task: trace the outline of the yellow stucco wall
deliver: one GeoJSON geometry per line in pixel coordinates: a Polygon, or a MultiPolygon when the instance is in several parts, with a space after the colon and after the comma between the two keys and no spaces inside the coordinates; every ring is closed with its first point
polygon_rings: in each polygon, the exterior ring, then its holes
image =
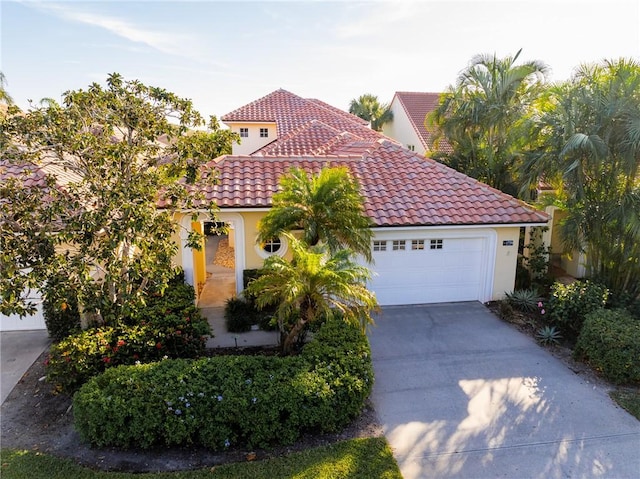
{"type": "Polygon", "coordinates": [[[496,243],[496,251],[492,300],[497,300],[504,299],[505,293],[513,291],[515,283],[516,266],[518,253],[518,247],[520,227],[506,227],[504,228],[494,228],[497,234],[496,243]],[[509,246],[503,245],[505,241],[513,243],[509,246]]]}
{"type": "MultiPolygon", "coordinates": [[[[504,299],[505,293],[513,291],[515,283],[516,266],[518,253],[518,244],[520,231],[520,227],[502,227],[494,229],[496,233],[496,249],[494,261],[494,273],[492,289],[492,300],[504,299]],[[504,242],[511,242],[511,244],[504,244],[504,242]]],[[[258,222],[266,213],[265,211],[240,212],[244,228],[244,269],[256,269],[262,266],[264,259],[259,253],[256,243],[258,222]]],[[[206,278],[206,267],[204,252],[194,251],[194,275],[197,282],[204,282],[206,278]]],[[[173,260],[178,264],[182,264],[182,252],[179,252],[173,260]]],[[[192,223],[193,229],[202,228],[202,223],[192,223]]],[[[285,258],[290,258],[290,251],[288,247],[285,258]]],[[[237,242],[238,236],[233,235],[237,242]]],[[[236,248],[240,247],[237,243],[236,248]]]]}
{"type": "Polygon", "coordinates": [[[257,233],[257,226],[259,219],[263,217],[267,212],[248,212],[242,214],[244,222],[245,232],[244,239],[245,237],[245,269],[253,269],[261,267],[264,260],[258,253],[255,248],[257,233]]]}
{"type": "Polygon", "coordinates": [[[233,155],[245,155],[250,154],[270,143],[277,139],[277,134],[276,123],[272,122],[259,123],[255,122],[246,123],[238,122],[228,122],[229,128],[240,136],[240,128],[248,128],[248,137],[240,138],[240,144],[233,142],[232,149],[233,155]],[[268,128],[268,137],[264,138],[260,136],[260,128],[268,128]]]}

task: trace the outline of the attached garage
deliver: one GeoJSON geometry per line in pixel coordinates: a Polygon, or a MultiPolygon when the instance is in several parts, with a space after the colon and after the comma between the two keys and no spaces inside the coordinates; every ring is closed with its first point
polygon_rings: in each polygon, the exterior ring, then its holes
{"type": "Polygon", "coordinates": [[[400,231],[386,231],[376,233],[373,243],[373,254],[374,264],[369,266],[374,274],[369,286],[375,293],[381,305],[417,304],[460,301],[489,301],[492,296],[496,242],[496,231],[485,229],[416,229],[400,231]]]}

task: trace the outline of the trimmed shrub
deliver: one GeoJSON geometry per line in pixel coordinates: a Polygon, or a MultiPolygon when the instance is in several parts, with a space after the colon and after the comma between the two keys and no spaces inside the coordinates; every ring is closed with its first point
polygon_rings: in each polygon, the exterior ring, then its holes
{"type": "Polygon", "coordinates": [[[245,299],[243,298],[234,297],[228,299],[225,304],[224,316],[226,328],[228,332],[239,333],[250,331],[252,325],[257,324],[258,320],[258,313],[254,306],[245,299]]]}
{"type": "Polygon", "coordinates": [[[360,413],[373,385],[373,371],[367,338],[361,331],[343,322],[332,321],[323,326],[298,357],[221,356],[196,360],[165,360],[157,363],[113,368],[87,382],[74,396],[74,412],[75,426],[82,438],[98,446],[136,446],[200,444],[215,450],[227,449],[231,446],[262,447],[293,442],[305,431],[337,431],[360,413]]]}
{"type": "Polygon", "coordinates": [[[55,340],[60,340],[80,330],[81,324],[76,291],[69,287],[67,282],[58,278],[52,278],[44,288],[43,313],[49,336],[55,340]]]}
{"type": "Polygon", "coordinates": [[[258,325],[261,330],[272,331],[279,329],[277,323],[273,320],[275,313],[275,306],[260,308],[257,305],[254,297],[250,295],[246,289],[249,282],[260,276],[260,270],[254,269],[243,270],[243,279],[245,291],[243,292],[243,296],[231,298],[226,302],[224,315],[227,331],[237,333],[249,331],[253,325],[258,325]]]}
{"type": "Polygon", "coordinates": [[[633,317],[626,310],[609,310],[601,309],[587,315],[581,332],[574,350],[574,358],[587,361],[593,368],[614,384],[640,384],[640,321],[633,317]]]}
{"type": "Polygon", "coordinates": [[[580,333],[586,315],[605,306],[609,295],[609,291],[604,285],[588,281],[579,281],[566,285],[560,283],[556,283],[552,286],[548,306],[551,320],[559,327],[566,339],[575,340],[580,333]]]}
{"type": "Polygon", "coordinates": [[[137,319],[128,318],[116,326],[93,328],[72,335],[51,346],[46,363],[47,378],[59,391],[70,393],[74,391],[90,378],[111,367],[139,362],[156,361],[164,357],[175,358],[192,358],[200,356],[205,352],[206,336],[211,334],[210,326],[193,302],[194,296],[193,287],[183,283],[172,283],[162,295],[153,296],[147,300],[146,314],[137,319]]]}

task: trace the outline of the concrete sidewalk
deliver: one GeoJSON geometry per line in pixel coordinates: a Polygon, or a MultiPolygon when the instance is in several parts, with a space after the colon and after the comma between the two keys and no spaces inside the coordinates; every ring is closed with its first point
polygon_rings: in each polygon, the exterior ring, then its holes
{"type": "Polygon", "coordinates": [[[39,356],[46,350],[51,343],[46,330],[35,330],[33,331],[6,331],[0,332],[0,404],[4,402],[10,393],[25,373],[39,356]]]}
{"type": "Polygon", "coordinates": [[[370,334],[376,380],[372,397],[375,408],[405,479],[430,478],[596,478],[637,479],[640,475],[640,422],[613,402],[606,389],[579,376],[525,335],[499,320],[479,302],[384,308],[370,334]]]}

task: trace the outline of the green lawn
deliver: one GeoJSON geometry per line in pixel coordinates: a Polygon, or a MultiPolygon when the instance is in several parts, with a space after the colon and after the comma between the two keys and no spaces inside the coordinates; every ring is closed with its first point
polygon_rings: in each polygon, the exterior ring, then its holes
{"type": "Polygon", "coordinates": [[[627,390],[621,389],[609,393],[616,403],[640,420],[640,391],[627,390]]]}
{"type": "Polygon", "coordinates": [[[2,450],[0,476],[4,479],[186,479],[196,479],[216,477],[227,479],[278,479],[282,478],[311,479],[373,478],[392,479],[403,479],[389,447],[384,438],[371,438],[350,440],[281,457],[263,461],[249,462],[216,466],[213,470],[209,468],[195,471],[136,474],[95,471],[78,466],[72,461],[30,451],[2,450]]]}

